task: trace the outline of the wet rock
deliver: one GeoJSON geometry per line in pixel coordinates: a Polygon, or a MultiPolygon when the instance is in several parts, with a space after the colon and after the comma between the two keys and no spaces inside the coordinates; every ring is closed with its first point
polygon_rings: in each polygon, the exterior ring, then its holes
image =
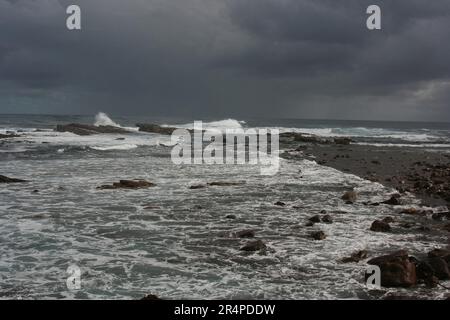
{"type": "Polygon", "coordinates": [[[286,203],[280,201],[276,201],[278,202],[274,203],[274,205],[279,206],[286,206],[286,203]]]}
{"type": "Polygon", "coordinates": [[[10,134],[6,134],[8,135],[2,134],[0,134],[0,139],[4,139],[13,138],[20,137],[20,135],[17,135],[12,133],[10,134]]]}
{"type": "Polygon", "coordinates": [[[163,300],[156,295],[152,294],[148,294],[146,295],[140,300],[147,301],[154,300],[152,301],[159,300],[163,300]]]}
{"type": "Polygon", "coordinates": [[[236,219],[236,215],[232,214],[228,214],[230,215],[226,215],[225,218],[228,219],[236,219]]]}
{"type": "Polygon", "coordinates": [[[400,224],[400,227],[407,229],[409,229],[413,227],[415,225],[412,223],[405,222],[405,223],[400,224]]]}
{"type": "Polygon", "coordinates": [[[211,182],[206,184],[209,186],[236,186],[243,185],[246,183],[244,182],[233,182],[215,181],[217,182],[211,182]]]}
{"type": "Polygon", "coordinates": [[[138,189],[152,187],[156,185],[152,183],[144,180],[121,180],[118,182],[116,182],[111,185],[103,185],[96,188],[102,190],[119,189],[138,189]]]}
{"type": "Polygon", "coordinates": [[[390,227],[389,223],[384,222],[379,220],[377,220],[373,222],[370,228],[371,231],[378,232],[387,232],[391,231],[391,227],[390,227]]]}
{"type": "Polygon", "coordinates": [[[386,255],[374,258],[368,261],[368,264],[372,265],[376,265],[380,267],[381,273],[381,285],[385,287],[409,287],[414,286],[417,282],[416,272],[416,268],[414,263],[410,261],[407,251],[401,250],[388,255],[386,255]]]}
{"type": "Polygon", "coordinates": [[[393,205],[400,205],[401,203],[399,199],[400,197],[400,195],[396,194],[392,196],[391,197],[391,198],[385,201],[381,202],[382,204],[393,205]]]}
{"type": "Polygon", "coordinates": [[[450,279],[450,272],[447,264],[445,260],[439,257],[433,257],[428,259],[428,262],[434,272],[434,276],[441,280],[445,280],[450,279]]]}
{"type": "Polygon", "coordinates": [[[154,210],[161,209],[159,206],[151,205],[147,205],[142,209],[147,210],[154,210]]]}
{"type": "Polygon", "coordinates": [[[333,140],[335,144],[342,145],[350,145],[351,142],[353,142],[352,139],[346,137],[340,138],[340,137],[338,138],[334,138],[333,140]]]}
{"type": "Polygon", "coordinates": [[[23,183],[28,182],[28,181],[20,179],[15,178],[11,178],[1,175],[0,176],[0,183],[23,183]]]}
{"type": "Polygon", "coordinates": [[[205,185],[204,185],[193,185],[188,188],[192,190],[207,188],[206,187],[205,185]]]}
{"type": "Polygon", "coordinates": [[[247,229],[243,230],[237,231],[233,233],[233,236],[237,238],[251,238],[255,237],[255,231],[250,229],[247,229]]]}
{"type": "Polygon", "coordinates": [[[124,129],[119,127],[111,126],[97,126],[93,125],[83,124],[71,123],[73,124],[61,125],[57,125],[54,131],[61,132],[69,132],[73,133],[77,135],[84,136],[98,134],[123,134],[130,133],[130,131],[124,129]]]}
{"type": "Polygon", "coordinates": [[[429,263],[425,261],[418,261],[416,264],[416,273],[417,279],[422,281],[426,283],[428,287],[435,287],[434,282],[435,278],[433,269],[429,263]]]}
{"type": "Polygon", "coordinates": [[[450,250],[444,249],[434,249],[429,252],[428,253],[428,257],[432,258],[435,257],[443,258],[447,260],[448,261],[450,261],[450,250]]]}
{"type": "Polygon", "coordinates": [[[344,194],[341,198],[342,200],[353,203],[356,201],[357,197],[357,193],[354,191],[348,191],[344,193],[344,194]]]}
{"type": "Polygon", "coordinates": [[[136,125],[139,129],[139,131],[151,133],[154,133],[166,135],[170,135],[178,128],[172,127],[164,127],[154,124],[136,124],[136,125]]]}
{"type": "Polygon", "coordinates": [[[406,208],[408,209],[404,209],[400,211],[400,214],[402,214],[417,215],[419,211],[419,210],[415,208],[406,208]]]}
{"type": "Polygon", "coordinates": [[[326,239],[326,234],[322,231],[318,231],[311,233],[311,235],[310,235],[312,239],[317,240],[322,240],[326,239]]]}
{"type": "Polygon", "coordinates": [[[253,240],[255,241],[250,241],[248,242],[243,246],[239,249],[242,251],[252,252],[261,250],[266,248],[266,247],[265,243],[261,240],[253,240]]]}
{"type": "Polygon", "coordinates": [[[438,221],[443,221],[444,219],[449,220],[450,218],[450,213],[448,212],[438,212],[440,213],[435,213],[432,215],[432,219],[438,221]]]}
{"type": "Polygon", "coordinates": [[[319,215],[316,215],[308,219],[310,221],[308,222],[317,223],[321,222],[321,219],[319,215]]]}
{"type": "Polygon", "coordinates": [[[368,252],[365,250],[362,250],[352,253],[350,257],[346,257],[340,260],[344,263],[358,262],[365,259],[368,256],[368,252]]]}
{"type": "Polygon", "coordinates": [[[450,232],[450,223],[447,224],[442,227],[443,230],[450,232]]]}
{"type": "Polygon", "coordinates": [[[310,221],[308,221],[305,225],[306,227],[310,227],[314,226],[315,223],[310,221]]]}
{"type": "Polygon", "coordinates": [[[327,211],[325,210],[321,210],[320,213],[323,214],[327,214],[327,211]]]}
{"type": "Polygon", "coordinates": [[[323,223],[325,223],[329,224],[333,223],[333,218],[329,215],[324,215],[321,219],[323,223]]]}

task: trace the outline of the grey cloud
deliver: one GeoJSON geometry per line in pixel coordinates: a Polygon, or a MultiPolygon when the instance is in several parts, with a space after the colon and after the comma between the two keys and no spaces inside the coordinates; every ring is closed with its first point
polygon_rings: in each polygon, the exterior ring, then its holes
{"type": "Polygon", "coordinates": [[[447,40],[450,27],[450,2],[446,0],[427,2],[420,0],[375,1],[361,0],[224,0],[82,0],[76,1],[58,0],[0,0],[0,113],[15,110],[22,112],[93,113],[102,110],[115,113],[209,116],[325,117],[360,118],[423,119],[424,115],[433,119],[441,119],[449,114],[449,96],[445,94],[450,74],[450,45],[447,40]],[[65,7],[74,2],[82,7],[83,31],[70,33],[65,27],[65,7]],[[382,8],[383,30],[371,32],[365,28],[366,7],[376,2],[382,8]]]}

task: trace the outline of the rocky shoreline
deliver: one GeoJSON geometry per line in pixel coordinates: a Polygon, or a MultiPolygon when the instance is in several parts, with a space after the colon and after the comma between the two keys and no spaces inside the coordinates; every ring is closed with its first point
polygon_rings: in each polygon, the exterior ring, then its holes
{"type": "Polygon", "coordinates": [[[378,147],[352,144],[347,146],[310,144],[302,146],[302,152],[308,158],[314,160],[319,164],[331,167],[341,171],[354,174],[362,178],[394,188],[400,193],[409,192],[422,199],[423,205],[430,206],[448,206],[450,202],[450,154],[427,151],[420,148],[378,147]]]}
{"type": "MultiPolygon", "coordinates": [[[[321,165],[328,166],[344,172],[351,173],[368,180],[381,183],[398,191],[379,203],[362,203],[366,206],[389,205],[387,206],[408,205],[402,202],[403,194],[408,192],[414,194],[422,200],[421,206],[434,207],[434,211],[414,207],[398,210],[398,216],[385,218],[373,221],[367,232],[388,233],[392,231],[391,223],[406,230],[412,228],[421,232],[439,232],[447,234],[447,243],[428,252],[423,252],[417,257],[404,250],[392,252],[379,256],[371,256],[370,252],[363,250],[355,252],[348,257],[341,257],[340,263],[365,263],[379,267],[381,271],[381,286],[386,287],[396,287],[413,288],[420,285],[432,288],[441,285],[440,281],[450,279],[450,248],[446,247],[450,233],[450,228],[448,206],[450,202],[450,155],[416,148],[378,147],[355,144],[350,138],[325,138],[296,133],[289,133],[280,135],[280,147],[287,151],[281,156],[291,159],[311,159],[321,165]],[[415,217],[416,225],[402,221],[403,216],[415,217]]],[[[256,238],[256,232],[253,228],[234,231],[229,237],[247,239],[235,250],[251,254],[262,254],[271,249],[264,240],[256,238]]],[[[310,241],[322,241],[331,236],[319,228],[323,224],[334,224],[333,213],[324,211],[310,217],[304,224],[310,241]],[[319,229],[308,229],[318,223],[319,229]]],[[[55,130],[61,132],[70,132],[80,135],[87,135],[105,133],[130,133],[125,129],[107,126],[95,126],[78,124],[58,125],[55,130]]],[[[134,180],[120,180],[111,184],[98,186],[96,190],[145,189],[156,185],[146,180],[136,179],[134,180]]],[[[188,186],[191,191],[213,187],[232,188],[246,183],[239,181],[213,181],[207,183],[188,186]]],[[[176,129],[149,124],[143,124],[139,126],[139,131],[162,134],[170,134],[176,129]]],[[[353,205],[359,201],[357,191],[348,190],[340,200],[347,205],[353,205]]],[[[6,184],[27,181],[4,176],[0,176],[0,183],[6,184]]],[[[272,205],[280,207],[291,207],[289,203],[278,201],[272,205]]],[[[225,219],[236,219],[234,215],[227,215],[225,219]]]]}

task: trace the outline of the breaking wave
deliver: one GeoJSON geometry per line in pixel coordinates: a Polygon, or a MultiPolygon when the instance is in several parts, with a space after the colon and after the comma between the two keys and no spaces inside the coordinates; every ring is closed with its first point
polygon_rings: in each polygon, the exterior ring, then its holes
{"type": "Polygon", "coordinates": [[[97,126],[108,126],[121,127],[121,126],[112,120],[106,113],[100,112],[95,116],[95,121],[94,125],[97,126]]]}

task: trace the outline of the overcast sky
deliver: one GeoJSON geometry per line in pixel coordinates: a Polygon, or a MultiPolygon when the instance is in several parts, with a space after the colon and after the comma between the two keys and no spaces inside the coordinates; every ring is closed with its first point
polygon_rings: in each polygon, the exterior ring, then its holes
{"type": "Polygon", "coordinates": [[[235,117],[314,118],[450,121],[450,0],[152,0],[0,0],[0,113],[96,114],[99,110],[119,115],[143,115],[235,117]],[[78,4],[82,10],[82,31],[66,30],[66,9],[69,4],[78,4]],[[369,31],[366,27],[366,8],[372,3],[382,8],[382,31],[369,31]]]}

